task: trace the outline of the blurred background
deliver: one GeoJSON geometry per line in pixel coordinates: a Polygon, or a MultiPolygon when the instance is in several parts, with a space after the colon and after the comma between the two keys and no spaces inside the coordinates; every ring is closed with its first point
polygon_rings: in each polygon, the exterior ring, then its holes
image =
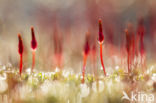
{"type": "MultiPolygon", "coordinates": [[[[105,39],[104,44],[104,61],[107,68],[114,65],[119,65],[121,60],[126,57],[125,46],[126,39],[124,31],[128,23],[130,23],[133,25],[135,36],[138,22],[140,17],[144,19],[145,32],[144,39],[145,50],[147,54],[147,62],[153,62],[156,57],[155,53],[156,49],[156,10],[155,8],[156,4],[156,0],[0,0],[0,60],[1,64],[11,63],[13,66],[18,67],[19,60],[18,49],[18,41],[17,34],[20,33],[23,39],[24,45],[24,69],[31,67],[32,59],[32,55],[30,43],[31,41],[31,32],[30,27],[34,26],[36,36],[38,43],[38,47],[36,53],[36,69],[43,70],[53,70],[56,66],[56,55],[61,53],[61,61],[62,67],[68,69],[72,69],[77,72],[81,71],[82,67],[83,59],[83,50],[85,39],[86,32],[89,32],[91,36],[90,45],[96,49],[97,65],[100,68],[99,53],[99,47],[97,39],[98,33],[98,19],[101,18],[102,20],[105,39]]],[[[91,57],[89,57],[88,61],[88,68],[90,68],[91,61],[91,57]]]]}

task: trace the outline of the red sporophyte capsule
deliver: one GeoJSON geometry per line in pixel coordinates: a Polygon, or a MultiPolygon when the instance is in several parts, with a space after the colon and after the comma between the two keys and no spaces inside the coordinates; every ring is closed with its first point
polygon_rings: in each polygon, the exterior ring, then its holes
{"type": "Polygon", "coordinates": [[[20,55],[20,59],[19,70],[20,75],[21,75],[23,66],[22,60],[23,54],[23,42],[20,34],[18,34],[19,43],[18,46],[18,51],[20,55]]]}
{"type": "Polygon", "coordinates": [[[128,72],[130,72],[130,43],[131,39],[130,41],[130,36],[128,32],[128,29],[125,29],[126,39],[126,44],[127,56],[127,62],[128,68],[128,72]]]}
{"type": "Polygon", "coordinates": [[[144,20],[145,19],[141,18],[138,23],[137,34],[138,35],[141,37],[145,36],[144,35],[145,29],[144,24],[144,20]]]}
{"type": "Polygon", "coordinates": [[[129,23],[127,29],[125,29],[126,39],[126,43],[127,57],[128,70],[129,74],[132,66],[132,64],[134,64],[135,50],[135,39],[133,27],[131,23],[129,23]]]}
{"type": "Polygon", "coordinates": [[[126,48],[129,53],[130,45],[130,36],[128,32],[128,29],[125,29],[126,39],[126,48]]]}
{"type": "Polygon", "coordinates": [[[83,78],[82,79],[82,83],[84,83],[85,71],[86,67],[87,57],[90,51],[89,38],[89,33],[87,33],[86,36],[84,48],[83,61],[83,65],[82,74],[83,78]]]}
{"type": "Polygon", "coordinates": [[[32,39],[31,43],[31,47],[34,51],[37,47],[37,42],[35,37],[34,28],[32,26],[31,28],[32,39]]]}
{"type": "Polygon", "coordinates": [[[104,39],[104,37],[102,29],[102,22],[100,18],[99,21],[99,37],[100,51],[100,56],[102,68],[103,68],[104,74],[106,76],[105,66],[104,65],[102,53],[103,51],[102,50],[102,46],[104,39]]]}
{"type": "Polygon", "coordinates": [[[102,21],[103,20],[99,19],[99,41],[101,44],[104,40],[104,37],[102,29],[102,21]]]}
{"type": "Polygon", "coordinates": [[[146,68],[145,57],[146,59],[145,53],[144,42],[145,28],[144,23],[144,19],[142,18],[140,18],[138,22],[137,33],[137,54],[140,54],[141,56],[141,63],[143,67],[144,70],[146,68]],[[140,44],[140,48],[139,46],[140,44]]]}
{"type": "Polygon", "coordinates": [[[84,53],[87,55],[88,54],[90,50],[89,41],[89,33],[87,33],[86,36],[85,44],[84,49],[84,53]]]}
{"type": "Polygon", "coordinates": [[[141,18],[138,23],[137,33],[137,37],[138,41],[137,39],[138,43],[140,39],[140,43],[141,51],[140,50],[142,56],[144,53],[144,42],[143,44],[144,35],[145,31],[144,22],[143,18],[141,18]]]}
{"type": "Polygon", "coordinates": [[[20,34],[18,34],[19,43],[18,46],[18,51],[21,56],[23,53],[23,42],[20,34]]]}
{"type": "Polygon", "coordinates": [[[35,28],[31,27],[31,32],[32,36],[31,47],[33,51],[32,52],[32,71],[33,73],[33,69],[35,65],[35,51],[37,47],[37,42],[35,36],[34,29],[35,28]]]}

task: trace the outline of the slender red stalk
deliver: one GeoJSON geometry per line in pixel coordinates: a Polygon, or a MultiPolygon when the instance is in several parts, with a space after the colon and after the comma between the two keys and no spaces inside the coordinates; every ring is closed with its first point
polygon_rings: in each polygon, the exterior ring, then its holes
{"type": "Polygon", "coordinates": [[[32,41],[31,41],[32,55],[32,72],[35,65],[35,53],[37,46],[37,42],[35,36],[34,29],[35,28],[31,27],[32,41]]]}
{"type": "Polygon", "coordinates": [[[128,67],[128,72],[130,72],[130,36],[128,32],[128,29],[125,30],[126,36],[126,44],[127,56],[128,54],[127,59],[127,67],[128,65],[127,69],[128,67]]]}
{"type": "Polygon", "coordinates": [[[128,72],[130,72],[130,52],[128,51],[127,63],[128,65],[128,72]]]}
{"type": "Polygon", "coordinates": [[[33,73],[33,69],[35,65],[35,51],[33,49],[32,54],[32,71],[33,73]]]}
{"type": "Polygon", "coordinates": [[[104,41],[104,37],[102,29],[102,22],[100,18],[99,21],[99,37],[100,51],[100,55],[101,63],[104,73],[105,77],[106,75],[105,66],[104,66],[102,52],[102,45],[104,41]]]}
{"type": "Polygon", "coordinates": [[[82,74],[83,78],[82,79],[82,83],[84,83],[85,72],[86,66],[87,56],[89,55],[84,54],[83,59],[83,65],[82,74]]]}
{"type": "Polygon", "coordinates": [[[105,66],[104,66],[102,53],[102,43],[100,43],[100,55],[101,63],[104,73],[105,77],[106,75],[105,66]]]}
{"type": "Polygon", "coordinates": [[[23,57],[24,56],[20,55],[20,74],[21,76],[23,65],[23,57]]]}
{"type": "Polygon", "coordinates": [[[18,34],[19,43],[18,46],[18,50],[20,57],[20,61],[19,68],[20,66],[19,71],[19,72],[21,76],[23,65],[22,61],[23,57],[22,59],[23,51],[23,42],[20,34],[18,34]]]}
{"type": "Polygon", "coordinates": [[[83,62],[82,77],[83,75],[82,82],[83,83],[84,83],[85,71],[86,67],[87,57],[89,53],[90,49],[89,42],[89,34],[87,32],[86,39],[84,49],[83,62]]]}
{"type": "Polygon", "coordinates": [[[142,65],[143,63],[144,49],[144,42],[143,44],[144,36],[145,29],[144,26],[144,22],[143,18],[140,18],[139,23],[138,21],[137,35],[138,39],[137,37],[138,41],[137,39],[138,43],[139,46],[139,42],[140,40],[140,45],[141,49],[140,47],[141,61],[142,65]]]}

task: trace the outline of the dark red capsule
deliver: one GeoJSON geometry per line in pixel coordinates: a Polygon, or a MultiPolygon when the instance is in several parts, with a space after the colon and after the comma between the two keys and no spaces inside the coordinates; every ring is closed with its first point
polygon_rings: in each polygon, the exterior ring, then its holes
{"type": "Polygon", "coordinates": [[[84,49],[84,52],[86,55],[89,54],[90,49],[89,40],[89,34],[87,32],[86,37],[84,49]]]}
{"type": "Polygon", "coordinates": [[[19,43],[18,46],[18,51],[21,56],[23,53],[23,42],[20,34],[18,34],[19,43]]]}
{"type": "Polygon", "coordinates": [[[32,26],[31,28],[32,39],[31,43],[31,47],[34,51],[37,47],[37,42],[35,37],[34,28],[32,26]]]}
{"type": "Polygon", "coordinates": [[[102,22],[100,18],[99,20],[99,41],[100,43],[104,41],[104,37],[102,27],[102,22]]]}
{"type": "Polygon", "coordinates": [[[144,23],[144,19],[142,18],[140,18],[138,23],[137,34],[138,35],[142,38],[143,38],[145,30],[144,23]]]}

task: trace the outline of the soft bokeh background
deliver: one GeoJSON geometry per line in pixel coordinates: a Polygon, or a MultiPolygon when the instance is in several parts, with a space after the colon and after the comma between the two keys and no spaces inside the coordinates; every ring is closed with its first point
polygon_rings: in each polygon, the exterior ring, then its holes
{"type": "MultiPolygon", "coordinates": [[[[122,100],[123,94],[125,91],[130,97],[133,92],[143,96],[143,93],[156,95],[156,53],[155,55],[156,47],[156,0],[0,0],[0,103],[126,103],[132,101],[122,100]],[[139,66],[140,58],[134,58],[135,63],[132,66],[131,72],[127,75],[127,59],[125,29],[130,22],[134,30],[135,37],[136,39],[136,29],[140,18],[144,18],[145,34],[144,41],[147,67],[145,71],[141,64],[139,66]],[[105,38],[103,49],[103,55],[106,71],[108,75],[105,77],[102,70],[99,56],[98,31],[98,19],[102,18],[103,30],[105,38]],[[83,52],[85,41],[86,32],[90,33],[90,42],[91,51],[88,57],[87,62],[85,78],[85,83],[81,84],[82,76],[81,72],[83,63],[83,52]],[[34,73],[31,73],[32,57],[32,53],[30,44],[31,40],[31,26],[34,26],[37,42],[38,40],[38,47],[36,51],[36,65],[34,69],[34,73]],[[19,68],[18,39],[17,34],[20,32],[24,42],[23,67],[22,75],[18,74],[19,68]],[[57,69],[57,57],[62,55],[61,67],[57,69]],[[92,55],[93,46],[96,51],[95,55],[92,55]],[[93,56],[97,57],[93,63],[93,56]],[[58,69],[64,69],[61,71],[58,69]]],[[[138,103],[144,101],[133,101],[138,103]]],[[[155,99],[152,103],[156,103],[155,99]]],[[[139,98],[141,96],[135,96],[139,98]]],[[[150,102],[149,100],[144,102],[150,102]]]]}
{"type": "MultiPolygon", "coordinates": [[[[92,36],[92,43],[95,43],[98,51],[98,44],[97,40],[98,30],[98,19],[101,18],[103,22],[103,26],[105,38],[104,56],[105,60],[106,67],[113,65],[119,61],[121,56],[126,56],[126,54],[122,54],[121,50],[125,45],[125,37],[124,30],[128,22],[131,22],[136,30],[137,24],[139,17],[143,17],[145,21],[146,32],[145,35],[145,46],[147,53],[147,60],[151,61],[155,59],[155,48],[156,43],[155,41],[156,37],[155,33],[156,21],[156,14],[155,10],[156,2],[155,0],[0,0],[0,62],[3,64],[11,63],[14,66],[18,67],[19,58],[17,50],[18,42],[17,33],[21,33],[25,45],[24,50],[25,50],[24,57],[24,68],[31,67],[31,47],[30,49],[31,34],[30,27],[34,26],[37,39],[38,43],[38,48],[36,52],[36,69],[50,70],[55,67],[54,45],[53,38],[54,31],[57,26],[58,33],[61,37],[63,54],[63,62],[64,68],[71,68],[77,71],[81,71],[82,66],[83,54],[82,56],[85,35],[88,30],[92,36]],[[113,45],[113,49],[109,49],[110,45],[113,45]],[[109,54],[111,50],[114,51],[113,54],[109,54]],[[117,61],[113,64],[113,60],[117,61]]],[[[97,54],[97,58],[99,58],[98,53],[97,54]]]]}

